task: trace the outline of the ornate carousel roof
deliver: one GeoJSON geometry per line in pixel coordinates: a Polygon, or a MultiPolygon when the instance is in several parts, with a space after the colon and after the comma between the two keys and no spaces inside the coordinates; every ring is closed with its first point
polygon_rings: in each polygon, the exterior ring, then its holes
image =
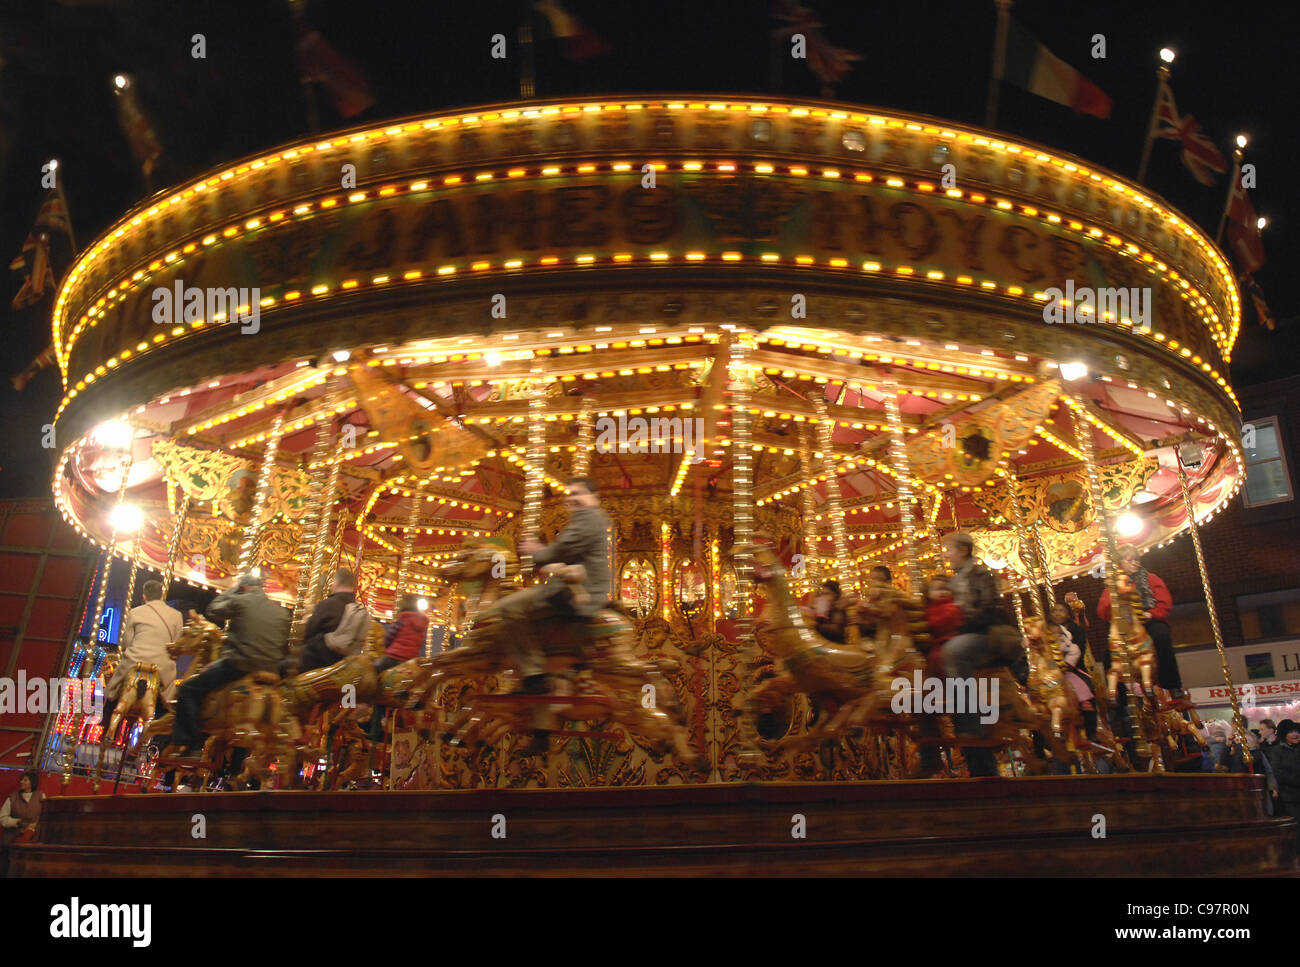
{"type": "Polygon", "coordinates": [[[549,529],[566,476],[583,469],[598,482],[625,552],[655,552],[663,525],[727,542],[738,450],[748,455],[757,525],[808,538],[831,555],[840,502],[847,551],[860,563],[895,560],[910,541],[932,554],[940,530],[974,530],[986,560],[1026,574],[1015,525],[1035,525],[1054,576],[1091,569],[1099,535],[1083,457],[1095,451],[1107,513],[1129,512],[1130,539],[1147,547],[1186,529],[1174,444],[1195,438],[1202,458],[1189,483],[1199,516],[1215,514],[1241,485],[1236,404],[1225,373],[1240,323],[1239,296],[1225,258],[1201,231],[1144,188],[1060,152],[940,120],[839,104],[706,96],[505,104],[338,133],[244,160],[141,203],[84,252],[58,295],[53,331],[66,392],[55,422],[64,445],[53,484],[62,513],[89,538],[107,544],[128,447],[127,498],[146,509],[140,562],[161,570],[175,544],[179,577],[215,585],[234,573],[245,550],[270,570],[272,589],[292,596],[302,564],[361,558],[364,583],[380,599],[395,586],[433,588],[432,565],[468,537],[513,536],[528,506],[528,483],[548,482],[542,529],[549,529]],[[1043,307],[1066,286],[1149,291],[1147,312],[1097,305],[1073,325],[1048,325],[1043,307]],[[744,435],[732,432],[738,399],[747,414],[744,435]]]}

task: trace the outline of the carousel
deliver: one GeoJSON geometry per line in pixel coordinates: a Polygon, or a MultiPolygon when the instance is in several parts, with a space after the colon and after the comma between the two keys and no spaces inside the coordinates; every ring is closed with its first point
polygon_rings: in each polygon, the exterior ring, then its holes
{"type": "MultiPolygon", "coordinates": [[[[146,749],[152,700],[119,710],[108,729],[70,715],[50,728],[43,763],[52,772],[115,773],[131,794],[86,801],[127,842],[149,843],[150,822],[197,795],[249,813],[240,847],[293,851],[290,803],[311,795],[324,820],[383,815],[402,830],[381,866],[428,872],[430,850],[491,850],[450,817],[432,844],[416,813],[430,802],[457,818],[473,799],[538,811],[538,843],[641,858],[629,868],[667,872],[655,847],[678,841],[676,815],[700,838],[700,869],[743,869],[754,855],[728,839],[738,824],[771,822],[775,800],[835,813],[842,848],[789,862],[856,870],[920,851],[947,869],[975,869],[1008,826],[986,810],[966,815],[943,851],[917,845],[907,815],[961,796],[962,750],[946,724],[935,737],[889,709],[892,682],[923,668],[930,636],[921,612],[927,575],[943,572],[942,538],[963,531],[999,579],[1031,667],[1027,686],[1003,675],[1003,720],[990,740],[1010,781],[997,787],[1006,808],[1081,789],[1149,833],[1125,841],[1159,863],[1158,827],[1187,822],[1198,795],[1230,830],[1198,861],[1254,870],[1287,861],[1291,833],[1263,820],[1247,778],[1173,775],[1174,762],[1195,740],[1195,709],[1155,687],[1151,643],[1116,558],[1121,543],[1145,549],[1191,535],[1241,488],[1240,412],[1226,373],[1242,315],[1232,270],[1208,236],[1143,187],[1069,154],[938,119],[840,104],[707,96],[510,103],[342,132],[245,159],[140,203],[80,256],[57,297],[53,335],[64,383],[53,490],[63,517],[84,536],[137,575],[219,590],[254,568],[292,615],[291,650],[338,567],[350,568],[375,625],[369,651],[294,680],[238,683],[199,774],[183,780],[146,749]],[[572,478],[590,478],[608,517],[613,600],[568,659],[557,648],[547,696],[521,696],[489,608],[502,595],[543,578],[517,550],[528,537],[556,538],[572,478]],[[1127,687],[1136,741],[1084,736],[1048,615],[1078,575],[1103,577],[1117,606],[1110,632],[1111,681],[1084,648],[1101,705],[1127,687]],[[381,628],[409,594],[430,619],[422,656],[379,677],[369,671],[381,628]],[[831,578],[868,621],[837,643],[821,638],[799,605],[831,578]],[[640,833],[575,831],[556,817],[632,807],[640,833]],[[546,754],[530,749],[528,720],[540,704],[561,716],[546,754]],[[939,747],[947,780],[909,782],[925,743],[939,747]],[[373,704],[385,710],[383,742],[362,733],[373,704]],[[893,573],[885,587],[868,576],[881,563],[893,573]]],[[[216,653],[221,633],[196,615],[177,644],[195,671],[216,653]]],[[[93,642],[69,647],[70,676],[103,676],[114,656],[93,642]]],[[[91,869],[112,863],[68,823],[49,821],[91,869]]],[[[1042,809],[1033,849],[1050,854],[1067,821],[1042,809]]],[[[107,581],[86,606],[98,628],[107,581]]],[[[1095,870],[1129,862],[1098,847],[1095,870]]],[[[791,836],[785,823],[744,843],[791,836]]]]}

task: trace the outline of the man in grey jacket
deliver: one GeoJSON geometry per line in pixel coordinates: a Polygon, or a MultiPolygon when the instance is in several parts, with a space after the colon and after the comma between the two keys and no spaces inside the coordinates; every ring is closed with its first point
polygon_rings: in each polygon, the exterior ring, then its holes
{"type": "MultiPolygon", "coordinates": [[[[562,617],[581,625],[608,604],[611,594],[610,563],[610,519],[600,506],[594,482],[584,476],[567,480],[569,493],[565,501],[571,512],[568,523],[551,544],[544,546],[532,537],[524,538],[519,549],[547,573],[562,565],[580,565],[586,570],[581,593],[576,600],[570,585],[550,572],[547,582],[509,594],[493,610],[502,620],[507,631],[505,641],[523,681],[523,694],[546,694],[545,654],[530,632],[547,618],[562,617]]],[[[537,728],[532,751],[540,751],[546,746],[548,735],[545,709],[540,708],[535,723],[537,728]]]]}
{"type": "Polygon", "coordinates": [[[187,747],[184,755],[194,756],[201,752],[200,720],[203,701],[209,693],[250,673],[260,671],[276,671],[285,651],[291,617],[288,611],[265,595],[262,579],[255,574],[239,576],[233,588],[214,599],[207,611],[208,618],[228,620],[225,643],[221,658],[181,685],[177,697],[175,721],[172,732],[173,744],[187,747]]]}

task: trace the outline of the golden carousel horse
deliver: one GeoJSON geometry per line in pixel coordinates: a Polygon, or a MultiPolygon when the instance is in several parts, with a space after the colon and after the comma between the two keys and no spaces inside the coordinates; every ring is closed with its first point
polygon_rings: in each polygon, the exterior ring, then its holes
{"type": "MultiPolygon", "coordinates": [[[[531,731],[534,710],[541,704],[558,718],[578,722],[611,720],[632,734],[651,741],[655,755],[671,751],[679,760],[698,765],[703,757],[692,749],[678,710],[677,695],[658,664],[638,661],[633,652],[635,637],[632,625],[614,610],[606,607],[584,625],[556,618],[533,630],[546,652],[546,671],[556,682],[573,684],[571,695],[517,696],[500,687],[495,694],[480,695],[443,730],[454,743],[487,745],[509,732],[531,731]]],[[[403,698],[409,708],[431,708],[438,690],[451,678],[498,679],[499,684],[515,677],[507,642],[516,630],[489,608],[475,617],[460,646],[427,659],[417,659],[389,670],[380,677],[381,704],[396,704],[403,698]]],[[[479,603],[496,602],[505,591],[505,579],[517,572],[508,544],[470,544],[461,559],[444,568],[443,575],[477,591],[479,603]]],[[[576,597],[584,596],[582,567],[557,568],[557,576],[569,583],[576,597]]],[[[559,730],[555,737],[563,739],[567,733],[559,730]]]]}
{"type": "Polygon", "coordinates": [[[1065,679],[1065,671],[1060,661],[1059,639],[1054,629],[1041,617],[1025,618],[1024,627],[1029,653],[1030,670],[1027,688],[1029,701],[1037,713],[1048,720],[1048,731],[1042,733],[1043,739],[1059,762],[1067,765],[1071,760],[1069,748],[1073,748],[1084,770],[1093,774],[1097,771],[1092,758],[1092,743],[1087,738],[1077,694],[1065,679]]]}
{"type": "Polygon", "coordinates": [[[127,726],[127,741],[124,745],[118,767],[119,778],[128,756],[135,750],[146,735],[155,716],[157,699],[162,687],[159,668],[154,664],[137,662],[134,666],[115,702],[108,724],[101,737],[92,783],[92,791],[98,794],[106,752],[124,721],[134,717],[140,726],[135,742],[130,741],[131,727],[127,726]]]}
{"type": "Polygon", "coordinates": [[[1131,680],[1140,685],[1142,700],[1137,703],[1136,718],[1140,733],[1150,752],[1148,771],[1165,772],[1163,746],[1171,738],[1156,680],[1158,668],[1154,644],[1145,626],[1144,610],[1140,593],[1129,575],[1119,571],[1115,577],[1115,592],[1111,605],[1111,619],[1109,635],[1111,666],[1107,678],[1107,695],[1111,702],[1117,701],[1118,682],[1131,680]]]}
{"type": "Polygon", "coordinates": [[[1111,663],[1107,681],[1108,696],[1111,702],[1116,701],[1118,683],[1131,677],[1140,680],[1144,693],[1154,698],[1153,687],[1157,670],[1154,644],[1140,617],[1143,613],[1141,597],[1135,584],[1129,576],[1121,572],[1115,576],[1115,596],[1123,600],[1111,602],[1111,621],[1109,639],[1111,663]],[[1130,656],[1134,667],[1130,669],[1130,656]]]}
{"type": "MultiPolygon", "coordinates": [[[[239,747],[248,751],[240,772],[231,779],[233,788],[241,788],[253,777],[265,784],[272,776],[272,763],[294,761],[296,749],[303,744],[300,720],[313,705],[339,699],[349,684],[361,692],[369,672],[369,691],[374,691],[374,673],[368,660],[360,661],[361,656],[352,656],[326,669],[319,669],[282,682],[278,674],[268,671],[254,672],[207,694],[200,710],[200,731],[207,736],[200,762],[184,767],[198,777],[197,788],[204,788],[212,772],[224,762],[228,753],[239,747]]],[[[217,625],[192,612],[190,620],[171,650],[177,653],[199,652],[184,681],[191,679],[219,657],[225,636],[217,625]]],[[[174,719],[169,715],[154,721],[145,734],[149,736],[170,733],[174,719]]],[[[169,745],[161,758],[167,759],[176,749],[169,745]]]]}
{"type": "Polygon", "coordinates": [[[751,713],[766,714],[778,709],[797,693],[804,693],[817,704],[817,718],[799,742],[812,743],[840,736],[848,727],[860,727],[889,707],[893,693],[890,682],[921,667],[921,656],[913,647],[918,607],[905,593],[889,588],[875,596],[871,612],[878,618],[876,638],[861,647],[833,643],[808,627],[788,587],[781,563],[772,545],[760,540],[750,545],[754,579],[766,587],[766,606],[756,625],[759,645],[783,663],[785,670],[761,683],[748,701],[751,713]]]}

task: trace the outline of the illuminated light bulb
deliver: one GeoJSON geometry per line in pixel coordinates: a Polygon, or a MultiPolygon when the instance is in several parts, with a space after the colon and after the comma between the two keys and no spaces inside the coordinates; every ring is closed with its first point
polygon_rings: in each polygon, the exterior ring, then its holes
{"type": "Polygon", "coordinates": [[[1081,362],[1061,363],[1059,370],[1061,375],[1064,380],[1072,382],[1081,379],[1087,375],[1088,371],[1087,366],[1081,362]]]}
{"type": "Polygon", "coordinates": [[[110,516],[110,520],[114,530],[120,533],[135,533],[143,523],[143,512],[138,506],[131,504],[122,504],[115,507],[110,516]]]}
{"type": "Polygon", "coordinates": [[[1136,535],[1141,532],[1144,526],[1142,519],[1136,515],[1130,512],[1125,512],[1116,519],[1115,525],[1116,533],[1122,537],[1131,537],[1136,535]]]}
{"type": "Polygon", "coordinates": [[[349,350],[342,349],[332,352],[332,358],[337,362],[343,362],[348,360],[351,354],[349,350]]]}
{"type": "Polygon", "coordinates": [[[134,430],[130,425],[122,421],[115,420],[102,423],[95,427],[91,434],[91,438],[100,445],[111,449],[122,450],[129,446],[134,437],[134,430]]]}

